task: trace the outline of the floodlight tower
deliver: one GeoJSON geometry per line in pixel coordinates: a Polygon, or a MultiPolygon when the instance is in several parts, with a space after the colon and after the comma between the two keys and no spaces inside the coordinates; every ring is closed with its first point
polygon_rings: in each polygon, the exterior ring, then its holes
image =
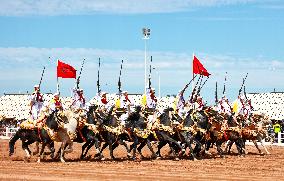
{"type": "Polygon", "coordinates": [[[144,88],[144,93],[146,93],[147,83],[147,51],[146,53],[147,49],[147,45],[146,43],[150,36],[150,29],[148,28],[144,28],[142,29],[143,37],[144,41],[145,39],[145,51],[144,58],[145,64],[144,62],[145,66],[145,71],[144,75],[145,73],[144,78],[145,80],[144,85],[145,83],[144,88]]]}

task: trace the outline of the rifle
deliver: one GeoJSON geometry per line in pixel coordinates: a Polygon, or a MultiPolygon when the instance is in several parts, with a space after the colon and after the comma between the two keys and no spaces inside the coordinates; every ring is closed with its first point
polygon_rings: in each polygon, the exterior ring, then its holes
{"type": "Polygon", "coordinates": [[[118,83],[118,87],[119,95],[122,91],[121,90],[121,75],[122,69],[123,61],[122,59],[121,63],[119,77],[118,83]]]}
{"type": "Polygon", "coordinates": [[[194,99],[195,93],[198,83],[199,85],[200,78],[203,76],[200,75],[198,79],[196,84],[195,85],[194,89],[193,89],[189,102],[190,100],[191,104],[194,99]]]}
{"type": "Polygon", "coordinates": [[[200,91],[203,87],[209,78],[208,76],[200,88],[199,91],[200,93],[200,91]]]}
{"type": "Polygon", "coordinates": [[[204,81],[202,85],[201,86],[201,82],[200,85],[195,96],[194,100],[198,99],[197,98],[198,95],[199,97],[201,90],[209,78],[208,76],[205,81],[204,81]]]}
{"type": "Polygon", "coordinates": [[[216,107],[218,104],[218,93],[217,86],[218,88],[217,82],[216,80],[216,84],[215,95],[215,101],[216,107]]]}
{"type": "Polygon", "coordinates": [[[179,92],[182,94],[183,94],[188,87],[197,75],[195,74],[193,78],[189,81],[190,82],[186,84],[184,88],[179,92]]]}
{"type": "Polygon", "coordinates": [[[152,61],[152,57],[151,55],[150,65],[149,78],[148,77],[149,81],[149,85],[148,88],[151,89],[151,72],[152,66],[151,68],[152,61]]]}
{"type": "Polygon", "coordinates": [[[223,91],[223,97],[225,95],[226,87],[225,87],[227,79],[227,73],[226,71],[224,84],[223,91]]]}
{"type": "Polygon", "coordinates": [[[77,79],[77,84],[76,85],[77,89],[79,89],[80,79],[82,71],[84,64],[85,59],[83,59],[83,60],[79,74],[79,75],[77,79]]]}
{"type": "Polygon", "coordinates": [[[244,85],[244,94],[247,101],[248,99],[246,94],[246,90],[244,85]]]}
{"type": "Polygon", "coordinates": [[[40,89],[40,88],[42,81],[45,69],[45,65],[43,68],[43,69],[40,80],[39,85],[39,91],[40,89]]]}
{"type": "Polygon", "coordinates": [[[242,90],[246,79],[248,75],[248,72],[243,80],[241,87],[239,91],[239,97],[240,95],[242,90]]]}
{"type": "Polygon", "coordinates": [[[99,59],[98,69],[98,73],[97,78],[98,76],[97,85],[97,92],[100,93],[101,92],[100,88],[100,84],[99,80],[100,78],[99,74],[100,68],[100,57],[99,59]]]}

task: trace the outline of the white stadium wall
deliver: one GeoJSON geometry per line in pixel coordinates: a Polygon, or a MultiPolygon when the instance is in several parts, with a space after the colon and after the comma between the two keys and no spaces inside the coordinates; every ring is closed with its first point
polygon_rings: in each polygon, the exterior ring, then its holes
{"type": "MultiPolygon", "coordinates": [[[[268,115],[272,119],[280,120],[284,119],[284,93],[251,93],[246,95],[251,101],[255,111],[268,115]]],[[[29,95],[25,94],[21,95],[17,94],[8,94],[0,97],[0,117],[9,118],[13,118],[17,120],[23,120],[28,118],[29,114],[29,95]]],[[[175,97],[163,97],[158,100],[158,109],[163,109],[167,107],[172,107],[175,100],[175,97]]],[[[142,95],[129,95],[130,100],[135,105],[140,105],[141,101],[142,95]]],[[[72,101],[71,97],[63,97],[62,100],[64,107],[68,107],[71,105],[72,101]]],[[[114,94],[108,94],[106,98],[114,103],[118,96],[114,94]]],[[[52,94],[44,94],[44,99],[47,103],[52,98],[52,94]]],[[[88,101],[93,104],[97,102],[95,97],[88,101]]]]}

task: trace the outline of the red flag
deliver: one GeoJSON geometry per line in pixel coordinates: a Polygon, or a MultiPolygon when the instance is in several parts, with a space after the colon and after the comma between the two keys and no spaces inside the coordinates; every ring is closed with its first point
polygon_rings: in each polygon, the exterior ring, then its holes
{"type": "Polygon", "coordinates": [[[57,72],[57,77],[66,78],[75,78],[76,80],[76,70],[71,66],[62,62],[59,60],[58,59],[57,72]]]}
{"type": "Polygon", "coordinates": [[[211,75],[204,67],[197,58],[197,57],[194,56],[193,63],[193,73],[195,74],[199,74],[209,77],[207,76],[211,75]]]}

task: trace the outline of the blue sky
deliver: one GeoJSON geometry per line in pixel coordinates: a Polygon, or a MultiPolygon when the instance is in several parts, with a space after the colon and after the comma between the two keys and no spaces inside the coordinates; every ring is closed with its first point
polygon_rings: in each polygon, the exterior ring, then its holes
{"type": "MultiPolygon", "coordinates": [[[[151,29],[150,38],[147,42],[147,56],[153,55],[153,65],[159,70],[153,73],[153,85],[157,88],[159,73],[161,77],[161,92],[163,96],[170,94],[175,94],[192,78],[192,53],[196,55],[212,75],[203,89],[202,94],[208,102],[213,102],[216,80],[219,84],[220,96],[223,85],[225,72],[228,71],[227,94],[231,99],[235,99],[243,77],[248,72],[246,87],[248,92],[271,92],[274,88],[278,91],[283,91],[284,84],[283,77],[284,62],[283,57],[284,2],[279,0],[147,0],[143,1],[137,0],[106,1],[92,0],[58,0],[48,1],[42,0],[32,1],[16,0],[10,1],[0,0],[0,92],[10,93],[32,91],[33,85],[39,82],[42,67],[46,65],[46,73],[43,79],[42,92],[56,92],[56,60],[60,59],[72,65],[78,70],[83,59],[87,59],[82,73],[81,86],[89,98],[95,95],[96,91],[97,71],[98,58],[101,57],[101,81],[102,89],[109,92],[117,92],[117,83],[121,59],[125,60],[122,76],[122,88],[132,93],[142,93],[144,88],[144,41],[142,37],[142,28],[147,27],[151,29]]],[[[70,96],[70,88],[74,86],[74,80],[66,79],[59,79],[62,96],[70,96]]]]}

